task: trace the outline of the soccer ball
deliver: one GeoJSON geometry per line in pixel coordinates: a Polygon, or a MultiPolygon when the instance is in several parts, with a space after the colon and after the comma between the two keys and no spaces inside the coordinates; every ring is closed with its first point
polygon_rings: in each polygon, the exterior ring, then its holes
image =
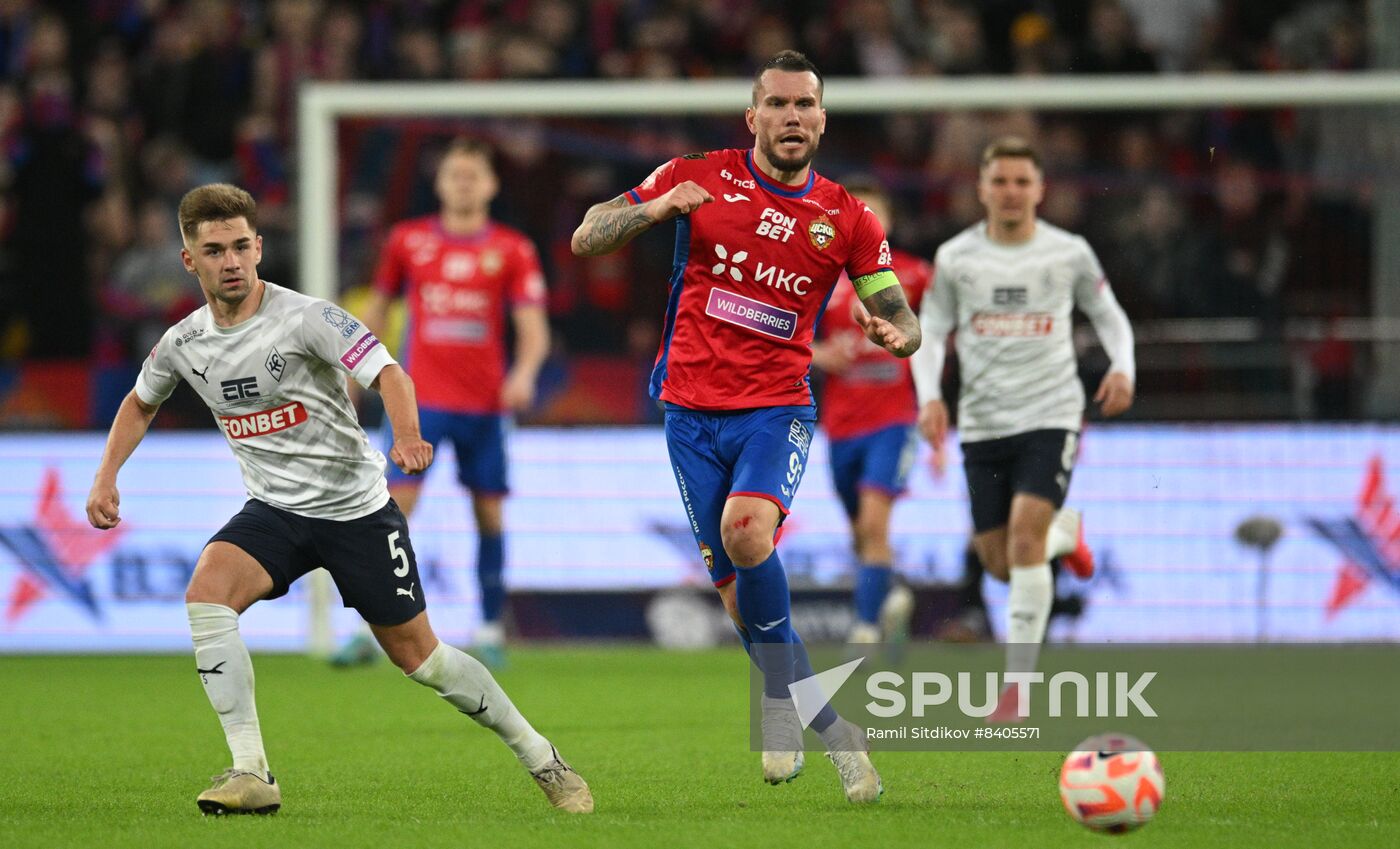
{"type": "Polygon", "coordinates": [[[1152,818],[1160,806],[1165,794],[1165,783],[1162,768],[1155,754],[1132,736],[1110,733],[1087,738],[1065,759],[1060,776],[1060,796],[1070,816],[1092,830],[1113,833],[1123,833],[1140,827],[1152,818]]]}

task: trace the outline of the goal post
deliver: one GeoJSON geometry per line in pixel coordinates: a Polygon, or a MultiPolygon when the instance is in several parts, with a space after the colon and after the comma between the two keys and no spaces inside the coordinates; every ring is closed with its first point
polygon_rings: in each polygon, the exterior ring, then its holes
{"type": "MultiPolygon", "coordinates": [[[[465,83],[306,83],[299,89],[297,138],[299,254],[300,291],[329,300],[337,295],[337,175],[336,121],[352,117],[453,116],[592,116],[737,114],[749,102],[751,82],[748,78],[692,81],[640,82],[577,81],[465,83]]],[[[824,105],[833,112],[849,114],[1002,109],[1069,110],[1152,110],[1176,108],[1400,105],[1400,73],[1376,71],[1349,73],[1210,74],[1173,76],[1141,75],[1078,77],[993,77],[880,79],[834,78],[825,81],[824,105]]]]}
{"type": "MultiPolygon", "coordinates": [[[[333,300],[339,296],[341,193],[337,123],[343,119],[596,117],[610,119],[731,115],[736,122],[751,96],[751,80],[734,78],[719,80],[391,83],[304,83],[298,91],[297,165],[298,285],[308,295],[333,300]]],[[[834,116],[1026,109],[1036,111],[1134,111],[1235,108],[1375,107],[1382,128],[1396,127],[1396,133],[1377,133],[1386,149],[1366,153],[1395,174],[1400,167],[1400,71],[1371,71],[1350,73],[1315,72],[1067,77],[827,78],[823,103],[834,116]]],[[[1376,180],[1372,231],[1376,234],[1371,310],[1380,319],[1400,317],[1400,252],[1387,249],[1384,235],[1400,231],[1400,188],[1390,181],[1376,180]]],[[[1378,353],[1372,416],[1400,412],[1400,345],[1386,345],[1378,353]]],[[[325,610],[330,598],[329,576],[319,569],[311,580],[313,619],[308,637],[312,652],[329,651],[333,637],[325,610]]]]}

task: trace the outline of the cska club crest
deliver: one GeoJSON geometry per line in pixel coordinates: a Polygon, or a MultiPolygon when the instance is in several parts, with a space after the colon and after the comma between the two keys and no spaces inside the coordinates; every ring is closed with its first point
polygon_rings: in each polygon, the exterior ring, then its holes
{"type": "Polygon", "coordinates": [[[707,571],[713,572],[714,566],[714,560],[712,548],[703,541],[699,541],[699,548],[707,571]]]}
{"type": "Polygon", "coordinates": [[[820,251],[826,249],[834,240],[836,234],[834,226],[826,215],[822,214],[812,221],[808,228],[809,239],[814,248],[820,251]]]}

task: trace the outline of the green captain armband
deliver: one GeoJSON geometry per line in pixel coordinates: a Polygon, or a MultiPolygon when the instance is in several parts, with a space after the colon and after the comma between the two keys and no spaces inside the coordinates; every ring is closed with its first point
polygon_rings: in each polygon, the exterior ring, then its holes
{"type": "Polygon", "coordinates": [[[853,283],[857,296],[862,300],[882,290],[899,285],[896,275],[891,270],[882,270],[853,279],[853,283]]]}

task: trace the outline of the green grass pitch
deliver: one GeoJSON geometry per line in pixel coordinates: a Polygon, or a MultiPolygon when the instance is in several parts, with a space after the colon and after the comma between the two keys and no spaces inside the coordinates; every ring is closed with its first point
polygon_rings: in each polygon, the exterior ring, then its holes
{"type": "Polygon", "coordinates": [[[1154,823],[1123,838],[1092,834],[1066,817],[1056,790],[1060,753],[876,753],[887,793],[879,804],[859,808],[844,801],[834,769],[819,754],[809,753],[806,773],[789,785],[771,788],[759,779],[758,756],[747,749],[746,659],[737,649],[680,655],[642,648],[532,648],[516,650],[500,680],[516,702],[591,783],[598,807],[594,816],[573,817],[552,811],[504,745],[382,661],[374,667],[340,672],[301,656],[255,655],[260,717],[273,770],[283,785],[283,809],[274,817],[203,818],[193,799],[229,761],[222,735],[193,670],[193,657],[0,657],[0,847],[237,847],[375,847],[748,847],[1081,847],[1116,840],[1135,847],[1400,847],[1400,754],[1164,753],[1168,797],[1154,823]]]}

